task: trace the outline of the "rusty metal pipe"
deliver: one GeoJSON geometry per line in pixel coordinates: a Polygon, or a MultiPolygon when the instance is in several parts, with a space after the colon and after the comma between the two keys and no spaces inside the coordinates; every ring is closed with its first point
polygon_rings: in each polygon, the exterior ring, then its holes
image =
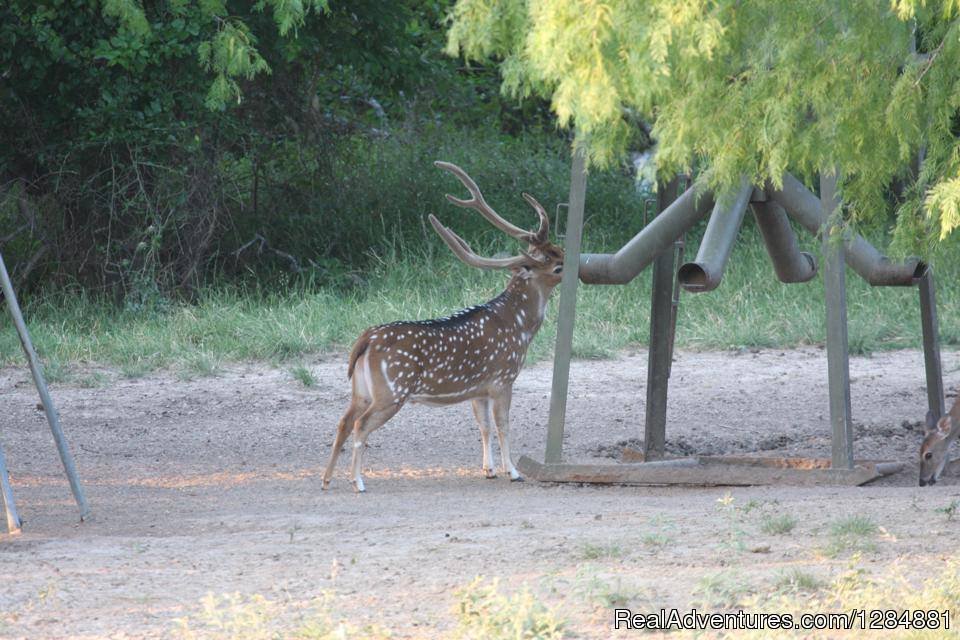
{"type": "Polygon", "coordinates": [[[775,202],[769,201],[751,203],[755,219],[778,279],[785,283],[800,283],[810,281],[817,273],[817,265],[815,257],[807,252],[800,251],[797,238],[783,208],[775,202]]]}
{"type": "Polygon", "coordinates": [[[633,279],[661,253],[672,248],[673,242],[703,217],[709,209],[712,203],[711,193],[696,193],[692,186],[640,231],[615,254],[582,254],[580,262],[580,280],[587,284],[625,284],[633,279]]]}
{"type": "Polygon", "coordinates": [[[753,191],[753,187],[747,178],[742,178],[739,189],[716,203],[712,213],[698,251],[696,260],[682,265],[678,272],[678,281],[685,290],[693,292],[703,292],[715,289],[721,280],[753,191]]]}
{"type": "MultiPolygon", "coordinates": [[[[883,255],[869,242],[859,234],[849,234],[845,240],[845,252],[846,264],[873,286],[911,286],[917,284],[927,270],[927,264],[917,258],[909,258],[903,261],[893,261],[883,255]]],[[[792,175],[785,172],[782,187],[778,189],[768,186],[767,195],[784,207],[791,216],[812,233],[819,235],[824,222],[820,200],[792,175]]]]}

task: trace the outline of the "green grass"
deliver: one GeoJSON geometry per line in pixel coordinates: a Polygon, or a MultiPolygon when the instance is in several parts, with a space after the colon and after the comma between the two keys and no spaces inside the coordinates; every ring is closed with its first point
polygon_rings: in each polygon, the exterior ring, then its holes
{"type": "Polygon", "coordinates": [[[452,637],[464,640],[511,640],[521,638],[528,640],[559,640],[564,637],[565,620],[554,610],[546,606],[526,588],[510,594],[505,594],[500,590],[498,580],[487,581],[480,577],[456,592],[455,614],[458,625],[452,637]]]}
{"type": "Polygon", "coordinates": [[[873,553],[877,550],[876,538],[880,532],[880,528],[875,522],[863,516],[852,516],[832,522],[829,530],[830,540],[823,550],[824,555],[831,558],[836,557],[844,552],[858,553],[873,553]]]}
{"type": "Polygon", "coordinates": [[[310,388],[316,386],[317,380],[310,370],[310,369],[303,365],[297,365],[290,370],[290,373],[293,378],[298,381],[305,387],[310,388]]]}
{"type": "Polygon", "coordinates": [[[606,559],[619,559],[624,557],[628,553],[621,544],[614,543],[585,543],[580,546],[578,554],[580,558],[587,560],[606,559]]]}
{"type": "MultiPolygon", "coordinates": [[[[508,278],[503,273],[478,271],[456,262],[434,238],[419,250],[394,250],[375,257],[363,283],[350,289],[290,285],[282,294],[238,285],[205,290],[194,304],[168,304],[155,311],[120,309],[111,303],[84,295],[38,295],[25,302],[26,317],[36,346],[54,383],[68,379],[69,366],[82,361],[117,367],[123,377],[137,377],[157,368],[174,368],[187,377],[215,374],[227,362],[257,360],[280,364],[316,353],[347,349],[365,327],[395,320],[433,318],[498,295],[508,278]]],[[[824,342],[824,292],[819,279],[804,284],[784,285],[777,283],[754,227],[746,225],[719,290],[705,294],[682,295],[676,344],[687,349],[726,349],[744,347],[786,347],[824,342]]],[[[574,348],[576,357],[607,357],[622,349],[646,344],[649,330],[649,275],[644,274],[628,286],[580,286],[574,348]]],[[[848,274],[850,342],[855,352],[865,354],[882,349],[920,346],[920,336],[916,290],[905,288],[871,288],[853,274],[848,274]]],[[[944,345],[960,345],[960,260],[938,271],[940,332],[944,345]]],[[[528,362],[551,357],[555,335],[555,300],[546,323],[532,344],[528,362]]],[[[21,363],[23,357],[15,332],[6,322],[0,330],[0,364],[21,363]]],[[[592,246],[588,234],[585,250],[603,250],[605,246],[592,246]]],[[[607,245],[615,245],[626,238],[603,238],[607,245]]]]}
{"type": "Polygon", "coordinates": [[[790,533],[797,526],[797,519],[793,516],[789,514],[783,514],[779,515],[765,515],[761,521],[761,530],[765,533],[771,535],[784,535],[790,533]]]}

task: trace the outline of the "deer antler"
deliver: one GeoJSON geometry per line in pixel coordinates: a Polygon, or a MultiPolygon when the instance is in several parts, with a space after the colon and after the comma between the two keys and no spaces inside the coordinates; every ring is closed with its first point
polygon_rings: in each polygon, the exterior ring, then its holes
{"type": "Polygon", "coordinates": [[[488,269],[507,269],[517,267],[527,262],[534,259],[523,251],[520,256],[508,258],[487,258],[475,254],[467,243],[450,229],[446,227],[433,215],[429,214],[428,218],[431,224],[447,245],[459,259],[471,266],[488,269]]]}
{"type": "Polygon", "coordinates": [[[451,163],[440,161],[434,161],[435,166],[448,171],[456,175],[472,195],[471,199],[460,199],[446,193],[446,198],[452,203],[461,207],[474,209],[500,230],[517,239],[532,244],[541,244],[545,241],[549,223],[545,212],[536,200],[524,195],[540,216],[540,229],[535,233],[524,230],[507,221],[494,211],[485,200],[477,185],[468,174],[459,167],[451,163]]]}
{"type": "Polygon", "coordinates": [[[534,234],[535,240],[534,244],[542,244],[548,241],[549,227],[549,218],[543,206],[531,195],[525,192],[521,195],[536,211],[540,220],[538,231],[534,234]]]}

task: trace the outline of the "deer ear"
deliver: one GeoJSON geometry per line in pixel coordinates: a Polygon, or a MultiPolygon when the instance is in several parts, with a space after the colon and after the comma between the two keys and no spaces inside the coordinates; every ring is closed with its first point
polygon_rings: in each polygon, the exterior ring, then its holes
{"type": "Polygon", "coordinates": [[[940,435],[945,437],[948,436],[955,426],[951,417],[949,416],[945,416],[941,418],[937,424],[937,429],[940,435]]]}

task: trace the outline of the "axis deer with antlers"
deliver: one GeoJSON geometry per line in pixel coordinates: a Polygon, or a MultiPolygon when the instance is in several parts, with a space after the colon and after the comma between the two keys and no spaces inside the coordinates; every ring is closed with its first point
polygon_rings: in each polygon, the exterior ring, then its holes
{"type": "Polygon", "coordinates": [[[360,335],[349,356],[348,376],[352,384],[352,400],[339,423],[329,462],[323,477],[323,489],[328,487],[340,450],[351,431],[353,435],[352,481],[357,492],[365,491],[361,470],[367,437],[396,414],[407,401],[445,406],[469,400],[480,429],[482,444],[482,468],[487,478],[494,478],[491,432],[495,426],[500,445],[502,469],[514,482],[523,480],[511,461],[509,446],[509,415],[513,384],[522,366],[531,340],[542,324],[549,296],[562,277],[563,250],[548,240],[549,220],[544,208],[529,194],[521,194],[540,217],[537,231],[525,231],[502,218],[488,205],[474,181],[456,165],[437,161],[435,165],[456,175],[472,196],[467,200],[445,195],[455,205],[476,210],[495,227],[529,246],[515,257],[491,258],[476,255],[465,241],[430,214],[429,221],[445,243],[461,261],[476,268],[509,270],[512,275],[504,291],[492,300],[439,319],[396,322],[369,328],[360,335]]]}
{"type": "Polygon", "coordinates": [[[958,394],[952,406],[946,415],[936,421],[934,412],[927,412],[926,425],[920,451],[920,469],[919,486],[932,485],[936,483],[947,464],[950,446],[960,433],[960,394],[958,394]]]}

